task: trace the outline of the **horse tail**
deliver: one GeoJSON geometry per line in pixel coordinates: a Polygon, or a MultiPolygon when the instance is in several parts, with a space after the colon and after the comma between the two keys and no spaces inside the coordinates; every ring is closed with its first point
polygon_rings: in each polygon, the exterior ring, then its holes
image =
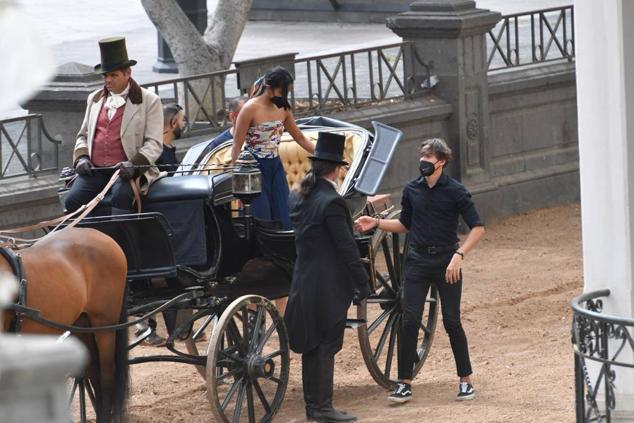
{"type": "MultiPolygon", "coordinates": [[[[115,385],[113,395],[113,404],[112,413],[113,421],[117,422],[121,422],[125,421],[125,412],[128,395],[129,383],[128,345],[128,329],[116,330],[115,347],[115,385]]],[[[119,323],[126,323],[128,320],[127,299],[127,295],[124,293],[119,323]]]]}

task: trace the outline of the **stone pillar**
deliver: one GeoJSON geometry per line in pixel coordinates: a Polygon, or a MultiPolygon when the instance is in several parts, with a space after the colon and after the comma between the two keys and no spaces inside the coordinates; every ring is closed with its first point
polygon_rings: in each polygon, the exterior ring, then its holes
{"type": "Polygon", "coordinates": [[[68,339],[58,344],[54,336],[14,335],[0,335],[0,395],[0,414],[3,423],[42,422],[65,423],[70,421],[68,405],[68,391],[65,383],[69,375],[80,375],[87,361],[87,351],[77,339],[68,339]]]}
{"type": "MultiPolygon", "coordinates": [[[[68,394],[65,383],[68,377],[81,375],[88,358],[86,349],[77,339],[69,338],[60,343],[56,336],[13,335],[0,334],[0,414],[2,423],[39,422],[66,423],[70,421],[68,409],[68,394]]],[[[0,319],[5,306],[13,301],[14,296],[17,292],[17,282],[13,276],[0,271],[0,319]]]]}
{"type": "MultiPolygon", "coordinates": [[[[468,184],[471,189],[482,189],[482,185],[487,185],[489,180],[489,122],[487,65],[485,35],[501,18],[500,13],[478,8],[473,0],[420,0],[412,3],[409,11],[387,19],[387,26],[406,41],[412,41],[415,49],[406,49],[405,65],[414,75],[427,73],[416,56],[432,67],[432,73],[438,76],[439,82],[434,88],[435,94],[452,105],[453,111],[449,121],[449,143],[454,152],[455,158],[448,170],[452,176],[468,184]]],[[[437,134],[421,134],[421,136],[432,136],[437,134]]]]}
{"type": "Polygon", "coordinates": [[[88,95],[93,91],[102,87],[103,83],[101,75],[95,73],[92,66],[72,62],[60,66],[54,79],[45,86],[23,106],[31,113],[37,113],[42,114],[45,125],[48,131],[52,136],[61,135],[63,140],[60,150],[60,167],[72,165],[72,152],[74,147],[76,136],[84,117],[88,95]]]}
{"type": "MultiPolygon", "coordinates": [[[[575,2],[576,45],[576,64],[578,107],[582,229],[584,274],[584,291],[592,291],[607,288],[612,292],[604,302],[604,313],[630,318],[634,315],[634,76],[634,51],[631,47],[634,42],[634,3],[628,0],[606,0],[599,2],[591,0],[581,0],[575,2]]],[[[634,375],[632,370],[619,367],[611,367],[616,372],[615,385],[616,410],[612,414],[612,421],[634,421],[634,375]]],[[[621,355],[620,361],[632,363],[632,355],[621,355]]],[[[610,345],[613,353],[617,345],[610,345]]]]}

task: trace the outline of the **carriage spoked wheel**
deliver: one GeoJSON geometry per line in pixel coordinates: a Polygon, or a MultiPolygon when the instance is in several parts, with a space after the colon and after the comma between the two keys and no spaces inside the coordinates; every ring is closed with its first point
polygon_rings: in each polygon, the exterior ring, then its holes
{"type": "MultiPolygon", "coordinates": [[[[376,292],[371,294],[366,301],[357,306],[357,318],[366,320],[368,324],[357,327],[362,355],[372,377],[381,386],[390,390],[394,389],[397,378],[398,351],[400,347],[398,330],[402,319],[402,314],[400,298],[403,278],[406,238],[401,234],[393,233],[377,230],[372,239],[372,250],[376,274],[376,292]]],[[[414,378],[423,366],[431,347],[437,322],[438,304],[438,293],[432,285],[427,297],[417,344],[417,360],[413,374],[414,378]]],[[[400,211],[395,211],[386,218],[393,219],[400,217],[400,211]]]]}
{"type": "Polygon", "coordinates": [[[95,416],[96,402],[94,389],[91,384],[88,378],[80,377],[82,378],[72,378],[68,380],[69,394],[69,406],[71,406],[71,411],[75,414],[75,406],[78,412],[80,423],[86,423],[89,418],[94,418],[95,416]]]}
{"type": "Polygon", "coordinates": [[[207,360],[207,393],[215,418],[220,422],[235,422],[239,421],[258,422],[269,422],[280,408],[287,387],[289,375],[289,359],[288,336],[283,320],[272,303],[262,296],[248,295],[234,300],[225,310],[218,321],[211,340],[211,346],[207,360]]]}
{"type": "MultiPolygon", "coordinates": [[[[195,324],[191,332],[189,337],[185,339],[185,345],[188,353],[192,355],[208,357],[212,344],[211,341],[213,332],[217,326],[219,318],[215,312],[211,311],[210,314],[199,319],[201,325],[195,324]]],[[[202,365],[197,365],[196,367],[197,371],[203,379],[206,379],[206,366],[202,365]]],[[[221,343],[224,345],[225,340],[221,338],[221,343]]]]}

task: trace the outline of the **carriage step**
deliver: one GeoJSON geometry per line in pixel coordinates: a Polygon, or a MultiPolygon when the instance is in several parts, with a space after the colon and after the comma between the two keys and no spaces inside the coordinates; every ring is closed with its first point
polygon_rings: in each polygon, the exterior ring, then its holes
{"type": "Polygon", "coordinates": [[[346,322],[346,328],[355,329],[359,327],[367,324],[367,321],[364,319],[347,319],[346,322]]]}

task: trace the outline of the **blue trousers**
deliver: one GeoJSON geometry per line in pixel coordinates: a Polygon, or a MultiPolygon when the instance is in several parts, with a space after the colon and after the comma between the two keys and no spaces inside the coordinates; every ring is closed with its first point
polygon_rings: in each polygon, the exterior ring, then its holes
{"type": "Polygon", "coordinates": [[[284,230],[289,230],[292,228],[288,203],[289,191],[285,173],[283,166],[279,157],[273,158],[260,158],[256,156],[262,176],[262,189],[261,194],[252,202],[252,211],[255,218],[266,220],[273,220],[280,221],[284,230]]]}
{"type": "MultiPolygon", "coordinates": [[[[110,179],[114,171],[95,171],[92,176],[79,175],[73,182],[68,192],[65,197],[65,205],[66,209],[69,213],[74,211],[83,205],[91,201],[98,193],[102,191],[110,179]]],[[[130,185],[129,181],[120,178],[111,188],[111,204],[113,209],[118,209],[128,211],[134,211],[134,194],[130,185]]]]}

